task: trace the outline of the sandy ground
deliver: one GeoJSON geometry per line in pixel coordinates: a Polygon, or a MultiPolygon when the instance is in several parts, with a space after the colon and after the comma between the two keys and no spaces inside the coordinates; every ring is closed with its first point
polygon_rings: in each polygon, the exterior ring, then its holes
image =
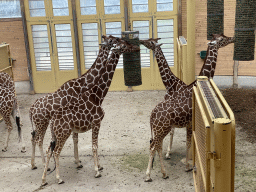
{"type": "MultiPolygon", "coordinates": [[[[36,148],[36,160],[37,170],[31,170],[30,160],[31,152],[31,126],[28,116],[28,112],[31,105],[36,99],[42,96],[42,94],[30,95],[18,95],[23,123],[23,132],[27,153],[20,153],[21,145],[17,141],[17,132],[15,127],[11,135],[7,153],[0,151],[0,191],[110,191],[151,191],[190,192],[194,191],[194,185],[192,172],[186,174],[183,160],[186,154],[186,132],[184,128],[180,129],[176,129],[173,146],[171,160],[164,160],[165,167],[170,179],[162,179],[162,175],[160,171],[160,163],[157,156],[151,176],[154,182],[150,183],[144,182],[148,160],[150,132],[149,119],[150,113],[157,103],[163,100],[164,91],[137,91],[132,93],[122,92],[109,92],[103,103],[103,107],[105,112],[105,116],[102,122],[99,138],[99,147],[98,151],[99,155],[100,163],[104,168],[102,172],[102,177],[98,178],[94,178],[94,165],[92,156],[91,131],[85,133],[79,134],[79,155],[82,162],[83,168],[78,171],[75,167],[73,154],[73,142],[70,136],[61,153],[60,164],[60,170],[61,178],[66,182],[58,186],[55,176],[55,172],[47,176],[48,185],[42,188],[40,187],[43,168],[38,148],[36,148]]],[[[246,140],[245,133],[238,131],[242,128],[237,127],[236,150],[236,178],[235,191],[239,192],[256,191],[256,158],[255,149],[256,145],[250,143],[246,140]]],[[[6,135],[6,131],[4,121],[0,125],[0,146],[3,147],[6,135]]],[[[48,129],[44,143],[44,152],[48,146],[50,141],[50,133],[48,129]]],[[[164,152],[165,154],[169,137],[164,140],[164,152]]],[[[54,164],[52,159],[49,167],[53,168],[54,164]]]]}

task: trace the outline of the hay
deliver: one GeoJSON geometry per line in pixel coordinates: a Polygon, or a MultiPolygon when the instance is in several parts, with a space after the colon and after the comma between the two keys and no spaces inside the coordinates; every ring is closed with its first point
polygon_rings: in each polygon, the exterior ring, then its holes
{"type": "MultiPolygon", "coordinates": [[[[124,68],[123,67],[124,73],[125,86],[138,86],[142,84],[141,75],[141,70],[140,55],[140,51],[135,51],[137,52],[125,53],[123,54],[124,68]]],[[[139,46],[139,31],[124,31],[126,32],[122,32],[122,39],[132,44],[139,46]]]]}

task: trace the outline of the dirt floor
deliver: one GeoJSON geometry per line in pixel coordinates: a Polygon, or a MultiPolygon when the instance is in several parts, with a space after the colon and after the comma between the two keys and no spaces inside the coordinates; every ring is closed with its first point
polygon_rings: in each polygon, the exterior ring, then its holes
{"type": "MultiPolygon", "coordinates": [[[[28,111],[32,103],[38,98],[43,94],[29,95],[18,95],[23,123],[24,137],[27,153],[20,153],[21,146],[17,141],[17,132],[15,128],[11,135],[7,153],[0,151],[0,191],[151,191],[190,192],[194,191],[194,185],[192,173],[185,173],[185,165],[183,164],[186,153],[186,132],[184,128],[180,129],[176,129],[172,151],[172,155],[170,160],[164,160],[165,167],[170,179],[162,179],[159,160],[160,159],[156,158],[151,176],[153,183],[144,183],[149,153],[149,144],[150,134],[149,117],[152,110],[156,104],[163,100],[165,91],[137,91],[132,93],[122,92],[109,92],[103,103],[105,115],[101,128],[99,136],[99,151],[100,164],[104,167],[101,178],[94,178],[94,165],[92,156],[91,135],[91,131],[85,133],[79,134],[79,156],[84,167],[78,171],[75,167],[73,153],[73,143],[71,137],[67,141],[61,154],[60,165],[60,174],[65,183],[58,186],[55,176],[55,172],[47,176],[48,186],[40,188],[43,169],[38,148],[36,148],[36,160],[37,170],[31,170],[30,160],[31,152],[31,126],[28,116],[28,111]]],[[[241,192],[256,191],[256,156],[255,151],[256,143],[252,142],[252,136],[248,137],[249,126],[239,119],[241,115],[236,116],[238,124],[236,138],[236,165],[235,192],[241,192]]],[[[233,109],[239,113],[246,113],[251,114],[249,118],[254,122],[250,129],[255,128],[255,116],[252,115],[251,108],[255,110],[248,101],[248,98],[233,99],[232,95],[236,98],[236,94],[239,90],[231,90],[222,90],[223,94],[228,96],[228,101],[233,109]],[[239,105],[231,102],[233,101],[240,103],[244,100],[244,102],[249,107],[247,112],[242,108],[233,108],[239,105]]],[[[0,147],[4,145],[6,134],[5,125],[3,121],[0,125],[0,147]]],[[[50,140],[50,133],[48,130],[44,144],[44,150],[48,147],[50,140]]],[[[165,153],[169,137],[164,140],[164,153],[165,153]]],[[[246,96],[245,91],[241,94],[237,94],[238,97],[246,96]]],[[[54,164],[52,159],[49,167],[53,168],[54,164]]]]}

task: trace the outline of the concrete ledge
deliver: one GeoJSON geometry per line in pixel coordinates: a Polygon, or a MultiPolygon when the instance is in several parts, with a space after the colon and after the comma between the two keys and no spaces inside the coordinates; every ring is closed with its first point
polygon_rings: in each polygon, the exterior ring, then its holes
{"type": "MultiPolygon", "coordinates": [[[[256,77],[254,76],[238,76],[238,88],[256,88],[256,77]]],[[[233,86],[233,76],[214,76],[214,78],[213,79],[217,86],[223,88],[229,88],[233,86]]]]}
{"type": "Polygon", "coordinates": [[[15,82],[15,86],[16,94],[30,94],[30,82],[28,81],[21,81],[19,82],[15,82]]]}

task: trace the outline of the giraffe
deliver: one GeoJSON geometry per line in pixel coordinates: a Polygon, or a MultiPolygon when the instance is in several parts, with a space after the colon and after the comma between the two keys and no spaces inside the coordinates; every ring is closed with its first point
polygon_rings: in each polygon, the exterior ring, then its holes
{"type": "MultiPolygon", "coordinates": [[[[213,78],[214,76],[216,65],[217,63],[218,49],[226,46],[234,42],[235,39],[232,37],[228,37],[222,34],[212,34],[212,38],[210,42],[207,43],[208,45],[206,57],[204,61],[204,63],[199,74],[199,76],[206,76],[209,78],[213,78]]],[[[166,159],[170,159],[171,149],[172,147],[173,139],[175,128],[173,128],[170,133],[170,142],[167,148],[166,159]]]]}
{"type": "Polygon", "coordinates": [[[19,142],[23,143],[22,144],[22,147],[21,152],[24,153],[26,152],[25,147],[23,140],[22,130],[21,129],[22,125],[20,117],[20,113],[18,104],[17,99],[15,93],[15,86],[13,81],[11,77],[7,73],[1,72],[0,73],[0,114],[3,118],[7,127],[7,136],[5,144],[3,149],[1,150],[4,152],[8,151],[7,150],[9,139],[10,134],[13,128],[12,125],[11,121],[10,116],[12,116],[17,125],[18,131],[19,142]]]}
{"type": "MultiPolygon", "coordinates": [[[[149,182],[153,180],[150,177],[152,163],[154,155],[156,150],[158,151],[161,165],[161,171],[163,174],[163,178],[168,178],[165,171],[163,163],[162,152],[162,143],[165,136],[171,131],[171,140],[168,151],[171,148],[174,131],[174,127],[186,127],[187,131],[187,145],[186,166],[186,170],[189,171],[188,156],[188,152],[191,145],[192,125],[191,127],[192,111],[192,88],[196,85],[196,81],[195,81],[189,85],[181,85],[177,92],[172,90],[169,92],[167,88],[167,93],[165,96],[165,100],[157,105],[151,114],[150,121],[152,136],[150,147],[150,155],[149,162],[146,174],[148,175],[145,181],[149,182]],[[168,96],[170,93],[173,95],[168,96]],[[153,134],[155,135],[153,139],[153,134]]],[[[165,59],[160,47],[161,45],[157,44],[157,39],[154,40],[150,39],[145,41],[139,41],[147,47],[153,50],[156,56],[157,62],[160,63],[160,61],[165,59]]],[[[213,35],[217,39],[210,42],[209,45],[215,47],[219,48],[225,46],[234,41],[234,38],[227,37],[223,35],[213,35]]],[[[206,73],[207,70],[203,70],[205,75],[210,74],[214,75],[214,70],[210,70],[210,73],[206,73]]],[[[209,65],[214,67],[216,67],[216,59],[212,58],[208,59],[215,61],[215,65],[209,65]]],[[[208,68],[209,64],[207,65],[203,65],[202,69],[208,68]]],[[[169,69],[165,69],[166,73],[169,69]]],[[[175,82],[178,82],[178,77],[175,82]]],[[[175,81],[172,79],[173,83],[175,81]]],[[[168,68],[170,67],[167,65],[168,68]]]]}
{"type": "Polygon", "coordinates": [[[92,129],[92,150],[94,159],[95,171],[96,171],[95,178],[101,177],[100,171],[104,168],[100,166],[99,162],[97,148],[98,150],[98,136],[101,122],[104,116],[104,112],[101,106],[103,100],[108,91],[108,87],[110,86],[114,71],[118,62],[120,55],[125,52],[131,52],[140,49],[136,46],[131,45],[120,39],[115,49],[113,49],[107,64],[105,73],[102,76],[101,81],[97,84],[92,89],[88,90],[79,97],[78,102],[70,103],[57,109],[57,110],[53,116],[50,126],[52,135],[52,141],[48,149],[47,155],[47,159],[42,178],[42,186],[46,185],[46,175],[49,161],[53,153],[56,164],[56,177],[60,185],[65,182],[60,178],[59,169],[59,157],[62,149],[66,141],[72,132],[82,133],[92,129]]]}
{"type": "MultiPolygon", "coordinates": [[[[35,148],[36,144],[38,144],[43,164],[45,165],[45,160],[43,150],[43,142],[44,136],[50,121],[54,113],[60,106],[64,106],[68,103],[73,102],[77,102],[80,95],[86,91],[92,88],[98,81],[105,69],[105,67],[110,50],[113,46],[113,45],[117,43],[119,38],[111,36],[107,37],[103,35],[104,42],[101,45],[98,56],[91,68],[84,74],[79,78],[74,79],[70,80],[65,83],[56,91],[38,99],[31,107],[29,113],[30,118],[32,125],[32,150],[31,165],[31,169],[38,169],[35,165],[35,148]]],[[[78,134],[74,132],[73,136],[73,140],[75,149],[78,142],[78,134]]],[[[82,167],[79,160],[75,155],[75,162],[77,165],[77,169],[82,167]]]]}

